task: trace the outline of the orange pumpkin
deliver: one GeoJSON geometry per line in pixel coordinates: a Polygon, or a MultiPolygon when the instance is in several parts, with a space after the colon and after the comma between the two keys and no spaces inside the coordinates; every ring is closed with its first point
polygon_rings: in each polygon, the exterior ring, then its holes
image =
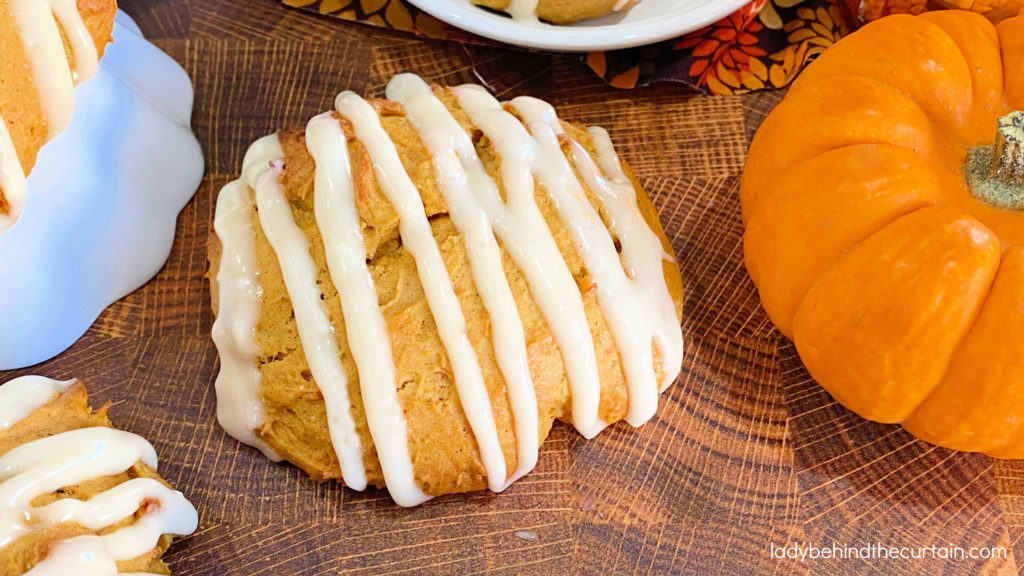
{"type": "Polygon", "coordinates": [[[877,19],[890,14],[918,14],[924,12],[929,6],[936,7],[968,10],[979,13],[996,22],[1018,14],[1024,9],[1024,0],[850,0],[846,0],[851,9],[863,19],[868,21],[877,19]]]}
{"type": "Polygon", "coordinates": [[[938,11],[917,16],[895,15],[870,23],[830,48],[802,73],[778,107],[766,118],[752,141],[741,185],[745,262],[767,312],[780,331],[792,340],[809,373],[841,403],[870,420],[901,424],[916,436],[939,445],[1009,458],[1024,458],[1024,113],[1024,15],[994,25],[976,12],[938,11]]]}

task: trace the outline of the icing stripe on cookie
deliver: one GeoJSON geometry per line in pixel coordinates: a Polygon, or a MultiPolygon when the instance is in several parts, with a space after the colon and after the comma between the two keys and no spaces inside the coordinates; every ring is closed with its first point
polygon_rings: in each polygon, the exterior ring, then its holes
{"type": "MultiPolygon", "coordinates": [[[[477,155],[470,139],[442,103],[419,77],[407,74],[395,77],[388,86],[387,93],[389,99],[402,103],[410,120],[433,159],[434,172],[453,223],[463,239],[475,285],[494,327],[491,332],[497,362],[505,383],[514,421],[517,444],[518,463],[515,471],[503,486],[496,482],[489,482],[491,489],[500,491],[531,470],[536,464],[539,446],[537,405],[533,382],[528,369],[529,363],[522,324],[512,292],[502,266],[502,253],[492,230],[493,222],[501,216],[500,198],[497,189],[477,155]],[[488,212],[476,196],[487,195],[496,214],[488,212]]],[[[501,450],[493,443],[480,443],[480,449],[501,450]]]]}
{"type": "Polygon", "coordinates": [[[25,376],[8,381],[0,387],[0,433],[20,421],[28,417],[31,413],[53,400],[76,381],[58,381],[38,376],[25,376]]]}
{"type": "Polygon", "coordinates": [[[284,154],[277,136],[273,134],[256,142],[246,155],[243,171],[246,182],[255,191],[259,220],[265,234],[278,257],[288,294],[292,303],[299,335],[312,375],[324,398],[327,411],[330,437],[339,461],[345,484],[356,490],[364,490],[367,482],[361,443],[352,417],[347,378],[339,357],[339,349],[321,291],[317,285],[317,267],[310,255],[308,241],[295,221],[279,180],[283,167],[284,154]]]}
{"type": "Polygon", "coordinates": [[[255,212],[252,191],[242,180],[227,184],[218,196],[214,228],[222,244],[222,254],[216,278],[219,287],[218,312],[212,328],[212,338],[219,352],[221,366],[214,385],[218,396],[217,417],[222,427],[234,437],[260,450],[274,461],[281,459],[274,450],[255,434],[265,421],[265,410],[259,394],[261,375],[256,365],[257,349],[255,332],[259,315],[261,289],[257,275],[254,222],[255,212]]]}
{"type": "Polygon", "coordinates": [[[407,440],[407,426],[395,386],[395,369],[386,322],[378,305],[378,297],[366,260],[366,250],[362,236],[345,136],[334,116],[328,113],[314,117],[307,126],[306,137],[308,150],[316,161],[315,184],[315,217],[323,238],[328,268],[339,295],[344,316],[349,345],[359,373],[360,388],[368,424],[387,486],[394,500],[402,506],[414,506],[430,498],[416,485],[407,440]]]}
{"type": "MultiPolygon", "coordinates": [[[[52,140],[56,135],[65,130],[71,119],[73,108],[73,86],[85,81],[95,74],[98,66],[98,52],[93,39],[80,14],[76,0],[7,0],[7,9],[21,40],[46,124],[46,141],[52,140]],[[70,48],[73,67],[69,66],[64,41],[65,37],[70,48]]],[[[17,154],[4,120],[0,116],[0,196],[8,206],[5,214],[0,214],[0,233],[14,225],[23,210],[26,192],[26,176],[24,166],[17,154]]]]}

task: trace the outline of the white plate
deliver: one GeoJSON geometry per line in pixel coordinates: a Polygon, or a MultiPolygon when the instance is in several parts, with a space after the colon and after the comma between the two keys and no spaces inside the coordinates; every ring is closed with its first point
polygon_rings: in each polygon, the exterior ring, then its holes
{"type": "Polygon", "coordinates": [[[519,23],[508,17],[469,4],[467,0],[409,0],[416,6],[446,23],[484,37],[519,46],[545,50],[573,52],[620,49],[649,44],[675,37],[698,29],[725,17],[747,4],[751,0],[642,0],[631,10],[566,26],[519,23]]]}
{"type": "Polygon", "coordinates": [[[196,191],[203,173],[203,156],[190,127],[193,94],[189,77],[173,60],[144,39],[131,19],[119,11],[114,24],[114,42],[108,46],[95,77],[75,89],[75,110],[69,129],[42,148],[29,179],[24,212],[14,226],[0,234],[0,369],[14,369],[47,360],[73,344],[89,327],[103,309],[148,281],[164,265],[171,247],[178,213],[196,191]]]}

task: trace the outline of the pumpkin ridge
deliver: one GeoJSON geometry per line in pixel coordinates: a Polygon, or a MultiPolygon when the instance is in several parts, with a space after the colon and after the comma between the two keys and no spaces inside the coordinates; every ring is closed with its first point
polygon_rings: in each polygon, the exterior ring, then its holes
{"type": "Polygon", "coordinates": [[[752,211],[744,237],[744,253],[747,270],[759,290],[763,306],[778,329],[787,337],[792,339],[792,322],[800,304],[821,277],[847,253],[889,224],[918,210],[937,205],[945,181],[938,173],[942,168],[907,148],[889,144],[867,143],[840,147],[811,158],[793,168],[788,176],[765,189],[761,203],[752,211]],[[801,209],[810,213],[806,223],[791,216],[801,209]],[[868,179],[859,176],[860,171],[870,174],[878,173],[884,175],[868,179]],[[816,224],[821,221],[834,222],[828,229],[816,224]]]}
{"type": "Polygon", "coordinates": [[[1024,419],[1018,419],[1014,411],[1024,397],[1024,385],[1013,386],[1013,381],[1020,381],[1020,372],[1024,367],[1021,354],[1024,340],[1006,336],[1008,330],[1013,335],[1024,330],[1024,312],[1012,304],[1024,297],[1024,248],[1010,248],[1003,254],[998,272],[967,333],[951,356],[949,366],[940,383],[904,421],[903,426],[914,435],[927,441],[955,449],[980,451],[993,456],[1017,458],[1024,457],[1024,445],[1019,441],[1024,434],[1024,419]]]}
{"type": "Polygon", "coordinates": [[[850,75],[870,77],[893,87],[921,106],[927,116],[945,132],[959,133],[967,120],[973,98],[973,86],[968,63],[958,45],[942,27],[928,20],[908,15],[897,14],[866,24],[856,33],[842,39],[819,56],[813,65],[804,70],[794,83],[791,90],[798,91],[806,84],[816,83],[839,75],[850,75]],[[863,58],[864,53],[872,54],[873,58],[863,58]]]}
{"type": "Polygon", "coordinates": [[[794,340],[793,326],[795,322],[795,317],[807,297],[824,277],[845,258],[848,253],[857,249],[866,241],[889,225],[904,217],[908,216],[925,209],[940,207],[934,204],[921,204],[912,207],[905,212],[896,214],[894,218],[886,222],[863,237],[849,245],[840,255],[821,271],[800,297],[792,315],[788,322],[788,328],[784,329],[773,319],[777,329],[788,339],[794,340]]]}
{"type": "Polygon", "coordinates": [[[939,10],[922,13],[919,17],[941,28],[957,47],[963,57],[970,76],[972,99],[968,120],[959,134],[969,146],[990,142],[992,138],[992,128],[991,119],[1001,113],[1003,105],[1003,67],[999,39],[995,26],[987,19],[978,13],[959,10],[939,10]]]}
{"type": "Polygon", "coordinates": [[[810,374],[838,401],[867,419],[888,423],[903,422],[941,382],[955,350],[969,330],[991,286],[1001,258],[997,236],[977,220],[950,207],[924,207],[893,222],[851,250],[819,280],[801,303],[794,322],[794,343],[810,374]]]}
{"type": "Polygon", "coordinates": [[[1003,61],[1004,81],[1004,101],[1007,109],[1024,110],[1024,73],[1020,73],[1024,68],[1024,14],[1022,16],[1005,20],[999,23],[996,28],[1000,44],[1000,49],[1003,61]]]}
{"type": "Polygon", "coordinates": [[[913,150],[926,159],[941,160],[951,156],[950,151],[940,149],[935,134],[935,126],[920,105],[901,91],[877,79],[859,75],[839,75],[821,82],[807,85],[800,91],[791,90],[784,100],[768,115],[755,135],[748,150],[746,167],[740,181],[741,211],[745,223],[757,205],[758,191],[773,185],[789,170],[803,161],[836,149],[859,144],[890,144],[913,150]],[[860,96],[848,110],[836,106],[836,102],[851,92],[858,92],[860,96]],[[865,116],[872,120],[872,124],[865,123],[865,116]]]}

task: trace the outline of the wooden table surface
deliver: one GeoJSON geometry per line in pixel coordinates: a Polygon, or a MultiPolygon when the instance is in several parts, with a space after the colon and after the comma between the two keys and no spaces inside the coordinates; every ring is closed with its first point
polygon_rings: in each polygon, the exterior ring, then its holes
{"type": "Polygon", "coordinates": [[[179,219],[175,246],[166,267],[150,284],[108,309],[79,343],[53,361],[25,370],[0,374],[0,381],[26,372],[84,379],[97,404],[110,401],[115,424],[150,438],[160,454],[163,474],[198,506],[200,529],[174,546],[168,559],[177,576],[374,574],[1016,574],[1016,554],[1024,554],[1024,464],[953,452],[917,441],[898,427],[868,423],[836,404],[804,371],[792,345],[772,329],[742,264],[738,180],[750,135],[781,94],[704,98],[676,85],[626,92],[605,87],[577,59],[429,41],[311,15],[265,0],[124,0],[123,8],[137,20],[145,34],[186,68],[195,83],[194,129],[206,153],[207,176],[179,219]],[[537,470],[501,495],[486,493],[439,498],[416,509],[398,509],[382,491],[351,492],[334,483],[318,485],[290,466],[277,465],[229,438],[216,423],[213,383],[219,364],[212,342],[205,251],[216,191],[236,175],[249,142],[278,128],[299,124],[328,107],[343,88],[379,96],[389,76],[400,71],[414,71],[434,82],[452,84],[485,79],[502,97],[526,93],[550,99],[568,119],[606,126],[656,203],[684,270],[686,355],[681,379],[664,396],[657,417],[639,430],[620,423],[590,442],[558,425],[544,446],[537,470]],[[924,560],[774,559],[771,549],[795,543],[819,545],[935,547],[924,560]],[[945,560],[945,547],[1004,546],[1006,558],[987,560],[945,560]]]}

